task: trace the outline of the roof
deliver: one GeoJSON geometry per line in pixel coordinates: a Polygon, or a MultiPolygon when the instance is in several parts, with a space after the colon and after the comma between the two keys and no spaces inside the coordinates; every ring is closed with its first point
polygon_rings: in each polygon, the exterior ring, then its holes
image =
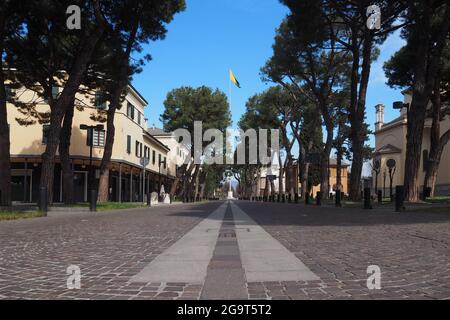
{"type": "Polygon", "coordinates": [[[150,127],[152,128],[148,128],[147,131],[148,133],[154,136],[172,136],[172,133],[170,132],[165,132],[163,129],[155,127],[150,127]]]}
{"type": "Polygon", "coordinates": [[[390,144],[387,144],[377,150],[376,150],[375,154],[388,154],[397,153],[401,153],[402,150],[401,149],[390,144]]]}
{"type": "Polygon", "coordinates": [[[157,139],[151,134],[148,131],[144,130],[143,131],[144,135],[151,140],[160,146],[168,152],[170,151],[170,148],[162,143],[162,142],[157,139]]]}
{"type": "Polygon", "coordinates": [[[139,92],[130,82],[128,85],[131,90],[138,98],[142,100],[142,103],[143,101],[145,105],[148,105],[149,103],[147,101],[139,92]]]}
{"type": "Polygon", "coordinates": [[[400,122],[404,119],[404,116],[402,115],[390,121],[383,124],[383,126],[385,126],[390,125],[395,123],[400,122]]]}

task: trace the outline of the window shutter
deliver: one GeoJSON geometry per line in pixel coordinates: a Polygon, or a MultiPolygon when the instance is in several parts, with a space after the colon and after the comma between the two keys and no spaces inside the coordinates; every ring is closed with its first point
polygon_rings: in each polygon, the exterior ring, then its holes
{"type": "Polygon", "coordinates": [[[127,135],[127,153],[130,154],[131,152],[131,136],[129,135],[127,135]]]}

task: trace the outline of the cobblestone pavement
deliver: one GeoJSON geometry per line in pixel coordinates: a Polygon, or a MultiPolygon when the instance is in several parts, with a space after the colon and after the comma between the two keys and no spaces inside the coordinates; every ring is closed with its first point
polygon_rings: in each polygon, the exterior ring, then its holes
{"type": "MultiPolygon", "coordinates": [[[[450,299],[450,213],[409,212],[397,214],[385,209],[381,210],[340,209],[289,204],[244,202],[235,202],[249,216],[304,263],[321,280],[292,282],[256,282],[244,284],[251,299],[450,299]],[[366,285],[368,265],[378,265],[381,269],[381,290],[368,290],[366,285]]],[[[130,279],[206,217],[219,207],[221,202],[203,204],[191,204],[95,214],[90,213],[59,215],[54,217],[5,222],[0,222],[0,299],[200,299],[204,283],[168,282],[132,283],[130,279]],[[66,270],[69,265],[79,265],[82,277],[80,290],[68,290],[66,285],[67,277],[66,270]]]]}
{"type": "Polygon", "coordinates": [[[254,299],[433,299],[450,299],[450,213],[407,212],[399,214],[387,209],[374,210],[322,208],[288,204],[238,202],[239,207],[292,252],[319,277],[320,281],[291,282],[247,283],[249,298],[254,299]],[[378,265],[381,270],[381,290],[367,290],[367,269],[368,265],[378,265]]]}
{"type": "Polygon", "coordinates": [[[202,284],[172,283],[131,283],[130,278],[136,274],[159,254],[175,242],[218,207],[222,203],[209,203],[207,204],[192,204],[129,210],[120,212],[108,212],[95,214],[87,213],[71,213],[45,218],[0,222],[0,299],[161,299],[184,298],[195,299],[199,297],[201,292],[202,284]],[[81,290],[68,290],[66,269],[71,265],[78,265],[81,270],[81,290]]]}

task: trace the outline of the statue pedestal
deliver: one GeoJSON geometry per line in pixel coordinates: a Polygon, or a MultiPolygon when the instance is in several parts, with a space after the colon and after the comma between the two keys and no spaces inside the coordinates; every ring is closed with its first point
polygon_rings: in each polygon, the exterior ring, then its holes
{"type": "Polygon", "coordinates": [[[227,199],[235,199],[233,197],[233,193],[234,192],[230,191],[229,190],[227,199]]]}

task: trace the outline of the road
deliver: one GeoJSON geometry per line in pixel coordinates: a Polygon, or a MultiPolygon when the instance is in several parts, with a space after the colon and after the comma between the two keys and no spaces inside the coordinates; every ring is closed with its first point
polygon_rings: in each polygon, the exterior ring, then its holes
{"type": "Polygon", "coordinates": [[[409,212],[398,214],[385,210],[341,209],[290,204],[235,201],[185,204],[100,213],[74,213],[58,214],[45,218],[0,222],[0,299],[248,299],[450,299],[450,213],[409,212]],[[368,266],[377,266],[381,272],[379,289],[368,289],[368,266]],[[73,277],[66,272],[69,266],[80,268],[80,289],[68,289],[73,277]]]}

